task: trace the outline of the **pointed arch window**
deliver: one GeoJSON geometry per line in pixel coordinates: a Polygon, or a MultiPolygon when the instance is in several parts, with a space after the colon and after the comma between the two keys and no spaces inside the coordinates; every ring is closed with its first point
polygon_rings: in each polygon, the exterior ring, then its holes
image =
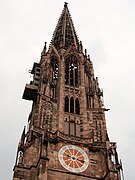
{"type": "Polygon", "coordinates": [[[78,98],[75,100],[75,106],[76,114],[80,114],[80,106],[78,98]]]}
{"type": "Polygon", "coordinates": [[[70,99],[70,113],[74,113],[74,98],[72,96],[70,99]]]}
{"type": "Polygon", "coordinates": [[[69,99],[67,95],[65,98],[65,112],[69,112],[69,99]]]}
{"type": "Polygon", "coordinates": [[[71,56],[67,58],[65,62],[65,84],[71,86],[78,86],[78,62],[76,58],[77,57],[71,56]]]}
{"type": "Polygon", "coordinates": [[[76,97],[75,101],[73,97],[70,98],[70,102],[69,103],[69,99],[67,95],[65,98],[65,105],[64,103],[65,106],[64,111],[67,112],[78,114],[80,114],[80,105],[78,97],[77,99],[76,97]]]}

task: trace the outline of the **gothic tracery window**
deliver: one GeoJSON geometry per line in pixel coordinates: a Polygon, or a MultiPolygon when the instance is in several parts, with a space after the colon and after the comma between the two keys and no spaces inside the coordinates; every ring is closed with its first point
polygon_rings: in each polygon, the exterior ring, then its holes
{"type": "Polygon", "coordinates": [[[78,86],[78,64],[77,59],[73,56],[71,56],[67,58],[65,62],[65,84],[71,86],[78,86]]]}

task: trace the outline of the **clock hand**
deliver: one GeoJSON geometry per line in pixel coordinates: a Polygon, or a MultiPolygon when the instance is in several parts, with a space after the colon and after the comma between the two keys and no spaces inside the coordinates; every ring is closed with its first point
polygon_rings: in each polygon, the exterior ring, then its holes
{"type": "Polygon", "coordinates": [[[71,157],[71,155],[69,154],[66,155],[69,157],[71,157]]]}
{"type": "Polygon", "coordinates": [[[77,157],[77,160],[82,162],[82,163],[86,162],[82,159],[78,159],[77,157]]]}
{"type": "Polygon", "coordinates": [[[72,157],[70,154],[67,154],[67,157],[71,157],[73,159],[74,158],[75,161],[75,159],[83,163],[86,162],[82,159],[76,158],[76,157],[72,157]]]}
{"type": "Polygon", "coordinates": [[[70,156],[72,155],[67,154],[67,156],[73,158],[71,159],[77,160],[83,163],[86,162],[82,159],[77,158],[75,157],[70,156]]]}

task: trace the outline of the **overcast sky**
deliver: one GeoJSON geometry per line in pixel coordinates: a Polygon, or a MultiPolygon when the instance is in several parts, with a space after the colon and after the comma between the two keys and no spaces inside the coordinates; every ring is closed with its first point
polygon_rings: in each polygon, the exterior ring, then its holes
{"type": "MultiPolygon", "coordinates": [[[[104,101],[105,107],[110,109],[110,111],[106,113],[106,119],[109,136],[111,141],[117,141],[119,157],[123,162],[125,180],[135,180],[135,175],[134,171],[135,165],[135,79],[135,0],[67,0],[69,8],[79,39],[82,40],[84,46],[88,51],[93,62],[94,66],[95,74],[99,79],[100,86],[104,91],[104,101]]],[[[34,62],[38,62],[40,59],[40,55],[45,41],[50,42],[51,38],[64,4],[64,0],[0,0],[0,78],[1,86],[0,101],[0,135],[1,139],[0,146],[0,180],[8,180],[12,179],[12,171],[15,161],[16,152],[19,138],[20,138],[24,125],[27,125],[27,120],[31,107],[31,102],[26,101],[21,99],[26,82],[27,84],[31,79],[30,75],[28,72],[32,67],[34,62]]]]}

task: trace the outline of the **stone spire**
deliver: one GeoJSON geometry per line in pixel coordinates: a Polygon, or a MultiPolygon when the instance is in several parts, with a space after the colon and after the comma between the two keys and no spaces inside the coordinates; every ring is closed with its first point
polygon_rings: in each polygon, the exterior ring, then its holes
{"type": "Polygon", "coordinates": [[[98,82],[98,78],[95,78],[93,64],[88,54],[87,49],[83,54],[83,47],[81,41],[79,43],[75,30],[68,8],[67,3],[65,3],[64,8],[60,17],[54,33],[50,47],[48,51],[46,49],[46,42],[41,55],[41,59],[39,63],[35,62],[30,72],[33,76],[33,80],[25,86],[23,97],[24,99],[33,101],[31,111],[28,120],[27,131],[24,129],[19,142],[14,170],[13,180],[64,180],[69,179],[86,180],[111,180],[121,180],[120,175],[121,163],[120,165],[116,148],[116,143],[110,141],[108,137],[105,116],[105,111],[109,110],[103,106],[103,91],[101,90],[98,82]]]}
{"type": "Polygon", "coordinates": [[[65,1],[64,8],[61,15],[59,19],[55,30],[53,36],[51,43],[53,45],[54,45],[57,50],[61,48],[67,49],[72,45],[74,45],[76,49],[78,49],[79,43],[79,42],[74,26],[71,16],[68,9],[67,3],[65,1]]]}

